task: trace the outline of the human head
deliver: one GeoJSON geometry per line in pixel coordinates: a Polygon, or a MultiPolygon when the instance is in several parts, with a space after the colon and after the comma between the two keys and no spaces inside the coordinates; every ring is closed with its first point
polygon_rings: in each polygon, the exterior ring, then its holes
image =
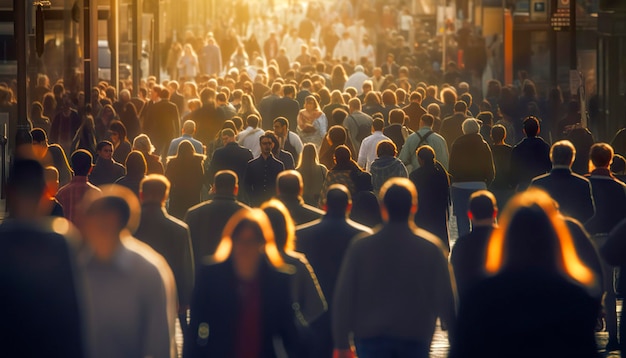
{"type": "Polygon", "coordinates": [[[53,198],[56,194],[59,188],[59,172],[55,167],[51,166],[44,167],[44,177],[46,185],[45,189],[46,193],[49,198],[53,198]]]}
{"type": "Polygon", "coordinates": [[[279,137],[283,137],[287,135],[289,126],[289,123],[287,119],[283,117],[278,117],[273,121],[273,125],[274,133],[279,137]]]}
{"type": "Polygon", "coordinates": [[[236,275],[239,279],[250,280],[256,277],[261,260],[265,257],[270,265],[276,267],[282,266],[283,262],[275,243],[275,239],[271,224],[266,214],[260,209],[252,208],[254,209],[241,209],[228,220],[223,231],[222,238],[214,256],[214,260],[220,263],[231,257],[236,275]]]}
{"type": "Polygon", "coordinates": [[[395,144],[390,140],[381,140],[377,145],[376,149],[377,157],[395,157],[397,154],[397,148],[395,144]]]}
{"type": "Polygon", "coordinates": [[[574,145],[568,140],[562,140],[553,144],[550,151],[550,157],[553,166],[564,166],[571,167],[574,161],[576,152],[574,145]]]}
{"type": "Polygon", "coordinates": [[[626,169],[626,160],[622,155],[618,154],[614,154],[611,166],[610,165],[611,172],[612,172],[616,174],[623,174],[626,169]]]}
{"type": "Polygon", "coordinates": [[[154,152],[155,148],[152,144],[149,137],[145,134],[139,134],[133,141],[133,150],[137,150],[140,151],[145,154],[151,154],[154,152]]]}
{"type": "Polygon", "coordinates": [[[230,170],[221,170],[216,173],[214,177],[214,182],[212,190],[217,195],[232,196],[236,196],[238,193],[238,176],[234,171],[230,170]]]}
{"type": "Polygon", "coordinates": [[[474,118],[466,118],[462,124],[462,130],[464,134],[475,134],[479,133],[480,129],[480,125],[478,121],[474,118]]]}
{"type": "Polygon", "coordinates": [[[121,121],[117,120],[112,120],[109,126],[109,130],[111,137],[111,141],[114,143],[122,142],[127,141],[127,131],[125,126],[121,121]]]}
{"type": "Polygon", "coordinates": [[[194,156],[195,152],[195,150],[193,146],[189,140],[184,140],[179,143],[177,150],[176,158],[190,158],[194,156]]]}
{"type": "Polygon", "coordinates": [[[374,119],[372,123],[372,127],[373,131],[382,131],[384,128],[384,123],[383,119],[377,118],[375,119],[374,119]]]}
{"type": "Polygon", "coordinates": [[[394,109],[389,112],[389,120],[390,124],[397,124],[404,125],[405,117],[405,113],[403,110],[399,109],[394,109]]]}
{"type": "Polygon", "coordinates": [[[488,220],[491,225],[497,216],[497,205],[495,196],[490,192],[486,190],[480,190],[475,192],[470,196],[469,203],[468,216],[470,220],[475,223],[488,220]]]}
{"type": "Polygon", "coordinates": [[[196,123],[192,120],[186,120],[183,124],[183,134],[189,135],[191,136],[195,133],[196,129],[196,123]]]}
{"type": "Polygon", "coordinates": [[[523,125],[523,130],[527,137],[535,137],[539,134],[540,130],[539,121],[536,117],[532,116],[531,116],[524,118],[523,125]]]}
{"type": "Polygon", "coordinates": [[[41,128],[36,128],[31,131],[32,141],[33,152],[37,158],[43,158],[47,152],[48,146],[48,139],[46,134],[41,128]]]}
{"type": "Polygon", "coordinates": [[[542,190],[531,188],[515,196],[509,201],[500,217],[500,225],[494,229],[488,243],[485,270],[490,274],[495,274],[501,271],[522,272],[529,270],[540,270],[549,274],[556,273],[572,279],[587,287],[597,286],[597,279],[593,273],[580,259],[567,225],[550,196],[542,190]]]}
{"type": "Polygon", "coordinates": [[[420,120],[420,127],[427,127],[432,128],[434,122],[434,118],[432,115],[428,114],[423,114],[420,120]]]}
{"type": "Polygon", "coordinates": [[[164,205],[169,195],[170,187],[171,185],[169,180],[164,175],[156,174],[150,174],[143,179],[140,183],[139,194],[140,200],[142,204],[155,204],[164,205]]]}
{"type": "Polygon", "coordinates": [[[435,117],[439,117],[441,113],[441,110],[439,104],[435,103],[432,103],[427,106],[427,113],[432,115],[435,117]]]}
{"type": "Polygon", "coordinates": [[[254,128],[257,128],[260,120],[258,116],[255,114],[251,114],[246,118],[246,122],[247,126],[254,128]]]}
{"type": "Polygon", "coordinates": [[[126,172],[126,176],[133,178],[143,178],[146,174],[147,170],[147,166],[145,158],[143,154],[139,151],[131,151],[127,157],[125,162],[126,172]]]}
{"type": "Polygon", "coordinates": [[[35,216],[41,198],[44,192],[46,185],[44,175],[44,169],[38,161],[27,159],[19,159],[14,161],[10,169],[7,181],[7,201],[10,216],[14,218],[22,218],[35,216]]]}
{"type": "Polygon", "coordinates": [[[312,95],[310,95],[305,98],[304,108],[308,110],[318,110],[320,109],[319,106],[317,99],[312,95]]]}
{"type": "Polygon", "coordinates": [[[356,97],[349,100],[349,107],[350,113],[357,111],[361,111],[361,102],[359,98],[356,97]]]}
{"type": "Polygon", "coordinates": [[[423,145],[419,147],[418,147],[416,151],[416,155],[419,163],[421,167],[422,166],[434,165],[436,160],[436,155],[434,150],[431,146],[427,145],[423,145]]]}
{"type": "Polygon", "coordinates": [[[609,144],[605,143],[597,143],[591,146],[590,153],[590,159],[592,164],[594,168],[609,168],[611,164],[614,153],[613,148],[609,144]]]}
{"type": "Polygon", "coordinates": [[[85,177],[88,176],[92,169],[93,158],[91,153],[83,149],[79,149],[72,154],[70,159],[73,171],[76,176],[81,176],[85,177]]]}
{"type": "Polygon", "coordinates": [[[411,103],[412,102],[415,102],[419,104],[421,104],[422,100],[422,96],[419,92],[415,91],[416,92],[412,92],[409,99],[411,103]]]}
{"type": "Polygon", "coordinates": [[[456,113],[460,113],[465,114],[467,111],[467,105],[465,102],[461,101],[457,101],[454,106],[454,112],[456,113]]]}
{"type": "Polygon", "coordinates": [[[333,184],[327,189],[326,197],[324,203],[324,208],[328,216],[333,216],[346,217],[351,210],[352,202],[350,193],[346,186],[342,184],[333,184]]]}
{"type": "Polygon", "coordinates": [[[385,222],[399,222],[408,223],[409,219],[414,215],[417,210],[417,192],[413,183],[406,178],[400,178],[396,177],[390,179],[384,183],[380,191],[380,195],[381,213],[385,222]]]}
{"type": "Polygon", "coordinates": [[[102,141],[98,143],[96,147],[96,151],[98,155],[98,157],[104,160],[110,160],[112,159],[113,151],[113,144],[109,141],[102,141]]]}
{"type": "Polygon", "coordinates": [[[277,195],[287,198],[296,198],[302,195],[303,187],[303,183],[301,174],[295,170],[286,170],[279,173],[276,180],[276,187],[277,195]]]}
{"type": "Polygon", "coordinates": [[[272,132],[266,131],[263,135],[259,137],[259,141],[261,149],[261,154],[265,156],[267,156],[271,154],[275,145],[275,136],[272,132]]]}
{"type": "Polygon", "coordinates": [[[503,125],[499,124],[497,124],[492,127],[490,132],[491,138],[494,144],[498,144],[503,143],[506,137],[506,129],[503,125]]]}
{"type": "Polygon", "coordinates": [[[280,200],[272,199],[266,202],[261,205],[261,210],[263,210],[267,216],[271,224],[274,234],[276,245],[279,251],[283,252],[288,251],[292,251],[294,248],[295,234],[295,225],[291,216],[284,204],[280,200]]]}
{"type": "Polygon", "coordinates": [[[352,162],[351,153],[347,146],[343,145],[340,145],[335,148],[334,155],[334,159],[336,164],[339,165],[347,165],[351,160],[352,162]]]}
{"type": "Polygon", "coordinates": [[[235,142],[235,133],[232,129],[228,128],[226,128],[221,131],[221,137],[223,145],[225,145],[232,142],[235,142]]]}
{"type": "Polygon", "coordinates": [[[299,169],[304,166],[308,166],[315,165],[319,164],[319,161],[316,146],[312,143],[306,143],[303,147],[298,166],[299,169]]]}

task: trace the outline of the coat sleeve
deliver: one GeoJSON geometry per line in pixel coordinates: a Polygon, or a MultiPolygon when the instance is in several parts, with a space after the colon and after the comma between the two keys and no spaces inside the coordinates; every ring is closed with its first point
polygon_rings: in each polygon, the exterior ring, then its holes
{"type": "Polygon", "coordinates": [[[354,304],[356,299],[357,267],[357,260],[355,250],[355,244],[353,241],[346,254],[340,270],[333,299],[332,318],[332,331],[335,348],[342,350],[350,349],[350,345],[349,336],[352,331],[355,317],[354,304]]]}
{"type": "Polygon", "coordinates": [[[318,282],[316,275],[304,255],[299,256],[300,266],[299,264],[294,278],[297,281],[295,286],[297,291],[294,301],[299,304],[301,312],[306,324],[308,324],[314,321],[327,310],[327,303],[318,282]]]}

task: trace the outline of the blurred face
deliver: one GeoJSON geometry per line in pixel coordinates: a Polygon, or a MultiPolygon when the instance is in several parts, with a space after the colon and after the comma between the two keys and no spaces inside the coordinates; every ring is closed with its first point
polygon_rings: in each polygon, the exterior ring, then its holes
{"type": "Polygon", "coordinates": [[[111,160],[113,154],[113,150],[112,146],[107,145],[97,152],[99,157],[106,160],[111,160]]]}
{"type": "Polygon", "coordinates": [[[222,140],[222,144],[225,145],[234,141],[234,137],[230,137],[226,135],[222,135],[221,140],[222,140]]]}
{"type": "Polygon", "coordinates": [[[242,229],[238,236],[233,238],[232,255],[236,273],[240,278],[247,279],[251,279],[255,277],[257,272],[264,246],[263,239],[258,237],[254,230],[247,226],[246,228],[242,229]]]}
{"type": "Polygon", "coordinates": [[[114,131],[110,131],[109,133],[111,141],[112,142],[115,144],[119,143],[120,141],[120,137],[119,133],[114,131]]]}
{"type": "Polygon", "coordinates": [[[305,109],[308,111],[311,111],[315,109],[315,104],[311,101],[306,101],[305,105],[305,109]]]}
{"type": "Polygon", "coordinates": [[[277,122],[273,124],[273,128],[276,135],[280,137],[282,137],[286,135],[286,125],[284,126],[279,123],[280,122],[277,122]]]}

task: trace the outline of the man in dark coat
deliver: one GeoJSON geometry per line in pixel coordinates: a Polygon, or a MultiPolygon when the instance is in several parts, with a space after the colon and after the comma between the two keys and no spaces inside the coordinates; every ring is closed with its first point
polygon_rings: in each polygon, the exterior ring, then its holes
{"type": "Polygon", "coordinates": [[[180,119],[178,110],[175,104],[169,100],[170,94],[167,89],[161,89],[159,93],[159,100],[150,106],[144,122],[144,130],[149,137],[156,148],[156,154],[166,157],[169,144],[180,132],[180,119]]]}
{"type": "Polygon", "coordinates": [[[525,190],[533,179],[538,176],[549,172],[552,166],[549,155],[550,147],[542,138],[537,136],[540,132],[540,126],[537,118],[532,116],[526,118],[523,123],[523,130],[526,137],[514,147],[511,153],[511,172],[513,185],[516,186],[518,191],[525,190]]]}
{"type": "MultiPolygon", "coordinates": [[[[304,253],[317,276],[318,281],[325,297],[333,297],[336,282],[344,255],[349,245],[356,236],[363,234],[372,234],[371,229],[347,218],[352,205],[349,191],[343,184],[333,184],[327,192],[325,203],[326,214],[321,218],[297,227],[296,235],[297,239],[296,246],[296,251],[304,253]]],[[[310,325],[314,335],[310,348],[312,357],[331,357],[333,346],[331,329],[330,314],[333,300],[329,300],[328,311],[310,325]]]]}
{"type": "Polygon", "coordinates": [[[496,225],[496,219],[498,212],[495,195],[485,190],[481,190],[472,194],[469,201],[469,210],[468,215],[472,223],[472,231],[469,233],[458,238],[451,253],[450,260],[453,268],[459,295],[461,300],[464,293],[477,282],[485,277],[484,265],[485,267],[487,246],[492,232],[496,225]]]}
{"type": "Polygon", "coordinates": [[[198,204],[189,209],[185,217],[185,221],[189,228],[195,261],[197,265],[201,265],[207,256],[213,255],[222,238],[222,232],[229,218],[241,209],[250,209],[246,205],[240,202],[236,198],[239,188],[237,175],[234,171],[228,170],[222,170],[215,174],[213,189],[212,188],[213,197],[211,200],[198,204]]]}
{"type": "Polygon", "coordinates": [[[409,134],[412,133],[409,129],[405,127],[405,118],[406,116],[404,111],[400,109],[392,109],[389,114],[389,125],[383,130],[383,134],[389,138],[393,141],[397,148],[398,152],[400,152],[409,134]]]}
{"type": "Polygon", "coordinates": [[[454,114],[450,116],[443,119],[442,122],[439,134],[444,137],[448,146],[450,152],[455,140],[463,135],[462,125],[467,117],[466,113],[467,111],[467,104],[462,101],[457,101],[454,106],[454,114]]]}
{"type": "Polygon", "coordinates": [[[242,146],[237,143],[234,131],[229,128],[222,130],[222,137],[223,147],[216,150],[213,155],[206,174],[209,184],[213,184],[213,180],[217,172],[224,170],[231,170],[236,173],[238,178],[244,178],[248,162],[253,159],[252,153],[249,149],[242,146]]]}
{"type": "Polygon", "coordinates": [[[84,328],[79,303],[79,294],[75,278],[72,247],[78,244],[77,240],[71,243],[69,237],[71,232],[69,223],[60,217],[52,221],[43,221],[38,215],[39,204],[45,188],[44,169],[36,160],[17,160],[13,165],[7,184],[9,217],[0,226],[0,282],[3,292],[0,296],[1,315],[0,342],[2,346],[2,355],[8,357],[61,357],[79,358],[85,356],[84,328]]]}
{"type": "Polygon", "coordinates": [[[278,174],[284,170],[284,164],[273,156],[272,151],[274,143],[270,135],[263,134],[259,139],[261,150],[260,156],[248,162],[245,177],[244,183],[249,201],[251,206],[258,207],[265,201],[269,200],[275,194],[276,180],[278,174]]]}
{"type": "Polygon", "coordinates": [[[189,119],[193,120],[197,125],[197,132],[196,136],[203,144],[208,145],[222,128],[224,122],[219,120],[220,117],[215,104],[216,98],[216,91],[210,88],[204,88],[200,94],[200,99],[202,103],[202,106],[191,113],[189,119]]]}
{"type": "Polygon", "coordinates": [[[278,99],[271,103],[270,116],[272,121],[276,118],[281,117],[285,117],[289,121],[290,125],[290,130],[295,132],[297,124],[297,119],[300,108],[298,102],[294,99],[296,94],[295,91],[295,86],[288,84],[282,86],[283,98],[278,99]]]}
{"type": "Polygon", "coordinates": [[[162,175],[154,174],[143,179],[140,185],[140,198],[142,206],[140,224],[135,234],[136,238],[148,244],[156,251],[165,258],[174,275],[178,295],[179,309],[179,317],[181,328],[185,331],[187,327],[187,312],[193,287],[194,264],[188,228],[186,224],[168,214],[165,208],[165,202],[169,194],[170,181],[162,175]]]}
{"type": "Polygon", "coordinates": [[[276,82],[272,85],[270,94],[262,98],[257,107],[258,110],[261,115],[262,122],[261,129],[268,130],[272,129],[273,121],[275,119],[272,115],[273,107],[275,102],[281,98],[279,94],[282,88],[282,84],[276,82]]]}
{"type": "Polygon", "coordinates": [[[594,214],[595,211],[590,182],[585,178],[572,172],[571,166],[574,161],[576,151],[572,143],[566,140],[557,142],[551,147],[550,156],[553,166],[551,172],[532,179],[531,186],[538,187],[546,191],[559,205],[559,209],[564,215],[569,216],[583,223],[590,219],[594,214]]]}
{"type": "Polygon", "coordinates": [[[418,92],[412,92],[409,99],[410,103],[406,106],[401,109],[406,113],[409,118],[409,123],[418,123],[422,115],[426,114],[426,110],[421,106],[422,99],[422,95],[418,92]]]}
{"type": "Polygon", "coordinates": [[[324,211],[304,203],[302,197],[303,187],[303,183],[301,175],[298,171],[292,170],[285,170],[279,174],[277,178],[276,189],[277,198],[283,203],[289,212],[293,220],[295,225],[300,225],[319,219],[324,215],[324,211]]]}
{"type": "Polygon", "coordinates": [[[180,87],[178,81],[168,81],[168,89],[170,92],[170,100],[177,108],[179,114],[185,113],[186,109],[186,104],[184,98],[182,94],[178,92],[180,87]]]}

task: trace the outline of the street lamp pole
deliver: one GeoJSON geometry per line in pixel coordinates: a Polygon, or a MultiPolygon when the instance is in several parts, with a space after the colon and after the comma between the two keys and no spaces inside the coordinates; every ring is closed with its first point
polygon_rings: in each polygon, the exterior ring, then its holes
{"type": "Polygon", "coordinates": [[[27,144],[32,142],[32,138],[29,131],[29,126],[27,120],[27,57],[27,43],[26,21],[27,11],[26,0],[13,0],[15,18],[14,21],[14,33],[16,49],[17,69],[17,131],[15,141],[16,150],[20,145],[27,144]]]}

